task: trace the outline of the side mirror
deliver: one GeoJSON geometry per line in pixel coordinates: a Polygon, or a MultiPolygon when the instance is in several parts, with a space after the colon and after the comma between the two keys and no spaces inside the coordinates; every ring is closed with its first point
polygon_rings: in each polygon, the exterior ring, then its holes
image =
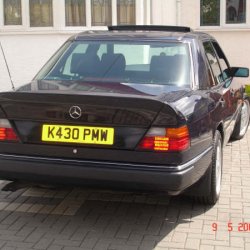
{"type": "Polygon", "coordinates": [[[248,68],[236,67],[231,67],[230,70],[230,75],[233,77],[249,77],[249,70],[248,68]]]}

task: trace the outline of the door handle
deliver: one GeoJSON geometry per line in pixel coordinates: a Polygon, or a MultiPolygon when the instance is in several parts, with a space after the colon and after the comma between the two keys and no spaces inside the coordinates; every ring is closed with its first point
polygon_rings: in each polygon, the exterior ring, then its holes
{"type": "Polygon", "coordinates": [[[225,107],[226,102],[224,98],[222,96],[219,100],[219,104],[220,103],[222,107],[225,107]]]}
{"type": "Polygon", "coordinates": [[[233,98],[235,94],[235,90],[231,89],[230,88],[230,93],[233,98]]]}

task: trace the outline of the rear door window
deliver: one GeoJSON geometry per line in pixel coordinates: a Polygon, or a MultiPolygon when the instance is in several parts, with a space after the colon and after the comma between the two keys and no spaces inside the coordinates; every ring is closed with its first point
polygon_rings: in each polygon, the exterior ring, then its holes
{"type": "Polygon", "coordinates": [[[222,74],[222,73],[218,59],[215,51],[213,47],[211,42],[209,41],[207,41],[203,43],[204,48],[206,56],[212,72],[214,79],[214,81],[215,85],[219,84],[224,81],[222,74]]]}
{"type": "Polygon", "coordinates": [[[229,71],[230,66],[226,57],[224,53],[221,48],[217,42],[213,41],[212,44],[214,48],[214,49],[216,52],[219,62],[221,68],[223,80],[225,81],[229,79],[230,78],[229,71]]]}

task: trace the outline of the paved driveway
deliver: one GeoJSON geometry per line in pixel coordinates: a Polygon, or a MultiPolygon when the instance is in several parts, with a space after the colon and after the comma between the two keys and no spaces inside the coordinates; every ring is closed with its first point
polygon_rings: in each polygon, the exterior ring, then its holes
{"type": "MultiPolygon", "coordinates": [[[[71,188],[59,188],[55,189],[30,187],[25,187],[15,192],[0,191],[0,249],[13,250],[42,249],[57,250],[61,249],[68,250],[88,249],[103,250],[107,249],[112,250],[155,249],[159,250],[168,249],[250,249],[250,163],[249,159],[250,147],[250,129],[244,139],[228,144],[224,151],[224,169],[222,193],[219,203],[213,207],[205,206],[194,203],[186,197],[169,198],[163,195],[130,193],[71,188]]],[[[5,186],[6,182],[2,181],[1,187],[5,186]]]]}

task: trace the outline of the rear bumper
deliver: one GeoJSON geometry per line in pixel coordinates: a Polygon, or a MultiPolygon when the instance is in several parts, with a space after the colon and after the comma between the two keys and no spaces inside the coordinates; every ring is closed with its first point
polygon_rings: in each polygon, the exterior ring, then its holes
{"type": "Polygon", "coordinates": [[[212,157],[212,147],[208,149],[190,161],[182,165],[176,166],[169,166],[140,164],[112,162],[89,161],[53,158],[35,157],[24,155],[20,155],[0,154],[0,178],[14,180],[25,180],[35,182],[64,183],[72,184],[91,185],[105,187],[113,187],[134,189],[155,190],[165,191],[171,194],[178,194],[199,180],[204,174],[210,165],[212,157]]]}

